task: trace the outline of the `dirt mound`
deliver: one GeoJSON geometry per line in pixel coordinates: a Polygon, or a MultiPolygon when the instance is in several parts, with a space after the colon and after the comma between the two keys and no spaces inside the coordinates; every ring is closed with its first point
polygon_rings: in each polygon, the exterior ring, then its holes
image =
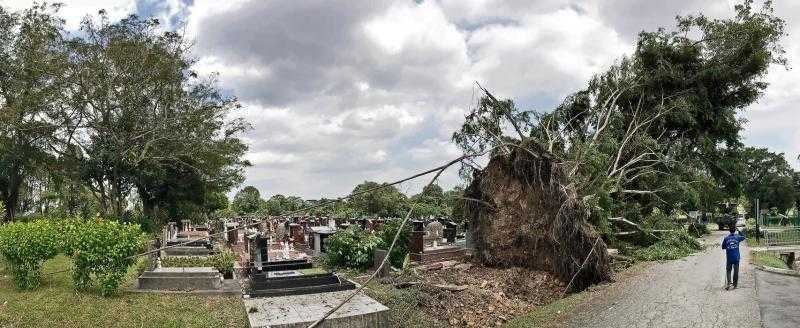
{"type": "Polygon", "coordinates": [[[517,266],[550,272],[566,283],[576,274],[594,245],[594,251],[571,285],[571,290],[583,290],[590,285],[611,279],[611,269],[605,243],[597,238],[601,237],[588,222],[589,212],[577,194],[568,183],[562,163],[555,162],[550,154],[532,142],[513,149],[508,155],[493,157],[485,169],[476,173],[472,182],[465,192],[465,196],[476,201],[467,201],[465,215],[470,224],[472,237],[475,245],[475,256],[485,265],[505,267],[517,266]]]}

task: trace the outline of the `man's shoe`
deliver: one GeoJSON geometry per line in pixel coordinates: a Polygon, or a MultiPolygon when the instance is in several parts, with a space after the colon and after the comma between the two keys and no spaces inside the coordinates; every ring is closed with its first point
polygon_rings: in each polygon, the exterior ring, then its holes
{"type": "Polygon", "coordinates": [[[726,291],[730,289],[731,285],[729,284],[727,284],[724,289],[726,290],[726,291]]]}
{"type": "Polygon", "coordinates": [[[732,284],[732,289],[737,289],[737,285],[735,283],[733,286],[732,284]]]}

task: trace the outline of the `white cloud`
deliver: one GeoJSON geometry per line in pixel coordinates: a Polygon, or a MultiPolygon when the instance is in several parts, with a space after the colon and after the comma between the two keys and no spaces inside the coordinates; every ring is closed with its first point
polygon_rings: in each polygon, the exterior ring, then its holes
{"type": "MultiPolygon", "coordinates": [[[[123,18],[135,12],[136,4],[136,0],[105,0],[101,1],[93,0],[61,0],[63,1],[56,1],[64,4],[60,11],[61,16],[65,18],[65,27],[69,30],[77,30],[80,26],[81,21],[88,15],[96,15],[102,9],[106,10],[109,19],[113,21],[123,18]]],[[[27,0],[0,0],[0,5],[16,10],[20,10],[31,7],[37,1],[27,0]]]]}
{"type": "Polygon", "coordinates": [[[614,60],[631,51],[633,47],[622,42],[616,32],[594,18],[583,15],[573,9],[561,9],[553,12],[523,16],[514,24],[489,24],[474,31],[470,37],[468,43],[474,55],[473,75],[484,79],[488,86],[502,95],[517,98],[532,94],[547,95],[558,97],[582,87],[591,76],[606,69],[614,60]]]}
{"type": "MultiPolygon", "coordinates": [[[[538,109],[550,109],[569,93],[585,86],[587,80],[633,49],[636,34],[641,30],[673,25],[675,15],[703,12],[715,18],[732,14],[733,0],[694,1],[584,0],[430,0],[419,3],[414,1],[288,0],[196,0],[190,3],[179,0],[139,0],[150,6],[156,17],[167,22],[186,21],[186,35],[197,42],[193,50],[199,61],[194,68],[203,75],[219,72],[220,87],[242,99],[244,107],[234,115],[246,118],[255,128],[244,137],[252,148],[247,157],[255,165],[247,170],[247,184],[255,185],[266,195],[281,193],[313,198],[342,195],[363,180],[387,181],[444,163],[460,153],[448,139],[463,121],[468,106],[474,105],[474,81],[478,81],[499,95],[538,109]]],[[[744,138],[749,145],[767,146],[795,158],[800,152],[800,121],[794,107],[800,100],[795,91],[800,75],[775,68],[769,74],[770,87],[760,102],[743,115],[749,120],[744,138]]],[[[62,12],[70,26],[76,27],[84,15],[106,7],[113,20],[136,11],[134,0],[90,1],[69,1],[62,12]]],[[[786,2],[776,3],[777,13],[788,19],[787,55],[792,62],[800,60],[800,39],[794,36],[799,29],[800,8],[786,2]]],[[[455,169],[441,178],[447,188],[458,182],[455,169]]],[[[31,2],[0,0],[2,5],[18,9],[28,6],[31,2]]],[[[417,180],[401,187],[414,193],[426,182],[417,180]]]]}

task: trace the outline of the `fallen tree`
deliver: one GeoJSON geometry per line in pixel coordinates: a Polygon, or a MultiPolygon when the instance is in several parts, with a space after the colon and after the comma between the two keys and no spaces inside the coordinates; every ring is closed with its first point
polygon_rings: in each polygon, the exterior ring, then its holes
{"type": "Polygon", "coordinates": [[[493,157],[485,169],[476,172],[471,184],[465,191],[466,197],[481,200],[480,202],[469,202],[466,211],[475,247],[475,254],[484,264],[504,266],[521,266],[555,273],[563,282],[573,280],[572,287],[579,291],[592,284],[604,281],[611,277],[611,270],[605,244],[600,236],[588,222],[589,212],[581,199],[569,184],[565,174],[549,153],[533,144],[525,144],[505,155],[493,157]]]}
{"type": "Polygon", "coordinates": [[[578,290],[610,278],[609,257],[606,251],[606,241],[649,248],[645,259],[662,259],[686,254],[696,249],[695,240],[681,229],[673,233],[659,234],[653,227],[676,226],[671,220],[675,213],[695,207],[712,190],[718,190],[719,197],[736,197],[741,190],[738,165],[741,123],[736,116],[739,110],[756,101],[767,85],[762,79],[770,64],[786,64],[779,41],[784,34],[782,20],[774,15],[769,1],[757,12],[750,1],[743,1],[732,19],[716,20],[702,15],[679,17],[675,31],[662,30],[640,34],[635,52],[592,79],[586,88],[571,95],[556,109],[546,112],[524,111],[517,109],[511,100],[498,99],[480,85],[484,95],[468,115],[460,130],[454,133],[453,140],[466,154],[489,154],[488,164],[467,161],[461,173],[470,183],[465,193],[465,219],[469,222],[478,260],[488,265],[519,266],[548,270],[578,290]],[[642,223],[652,217],[658,224],[645,227],[642,223]],[[606,240],[599,240],[601,230],[606,240]]]}

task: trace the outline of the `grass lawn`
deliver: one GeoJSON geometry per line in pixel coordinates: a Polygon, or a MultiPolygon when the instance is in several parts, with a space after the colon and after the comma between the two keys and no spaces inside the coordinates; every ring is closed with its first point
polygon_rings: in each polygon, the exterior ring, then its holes
{"type": "Polygon", "coordinates": [[[575,305],[579,303],[587,296],[587,292],[583,292],[579,293],[573,294],[546,305],[537,308],[532,312],[513,319],[503,326],[505,328],[512,328],[535,327],[549,326],[559,316],[567,311],[572,309],[575,305]]]}
{"type": "Polygon", "coordinates": [[[786,263],[774,254],[774,253],[766,251],[768,252],[752,252],[752,257],[753,263],[764,266],[782,269],[789,269],[786,263]]]}
{"type": "MultiPolygon", "coordinates": [[[[248,327],[247,318],[240,296],[204,296],[146,293],[137,293],[122,291],[117,296],[105,298],[92,291],[76,292],[73,288],[70,272],[62,273],[43,277],[41,286],[31,291],[19,291],[14,287],[10,274],[1,260],[0,262],[0,327],[57,327],[61,328],[98,327],[248,327]]],[[[71,260],[61,255],[44,264],[43,272],[57,271],[71,266],[71,260]]],[[[134,281],[136,274],[133,268],[128,277],[128,286],[134,281]]]]}

